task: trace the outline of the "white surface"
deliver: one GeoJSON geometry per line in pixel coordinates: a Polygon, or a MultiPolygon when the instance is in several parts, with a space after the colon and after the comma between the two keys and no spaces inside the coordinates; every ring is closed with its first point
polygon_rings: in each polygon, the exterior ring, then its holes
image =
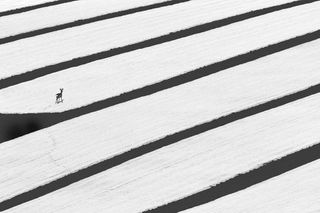
{"type": "MultiPolygon", "coordinates": [[[[62,71],[4,89],[0,91],[0,113],[54,112],[59,112],[79,107],[154,83],[175,76],[182,74],[197,68],[241,54],[303,34],[319,29],[320,24],[319,11],[320,3],[314,5],[299,7],[299,13],[297,13],[296,8],[275,13],[237,23],[232,25],[163,44],[120,55],[62,71]],[[55,105],[55,94],[59,92],[59,88],[64,88],[64,104],[55,105]]],[[[293,61],[290,60],[286,62],[278,61],[274,69],[294,63],[296,67],[303,69],[310,65],[299,63],[300,55],[296,55],[297,59],[293,61]]],[[[310,60],[306,58],[312,65],[319,64],[319,60],[310,60]]],[[[318,44],[316,48],[311,51],[319,51],[318,44]]]]}
{"type": "MultiPolygon", "coordinates": [[[[79,117],[5,143],[0,145],[0,202],[11,197],[103,160],[176,132],[213,119],[305,88],[320,82],[319,67],[320,41],[313,41],[282,52],[265,57],[176,87],[79,117]]],[[[319,142],[320,110],[320,93],[289,104],[243,119],[154,151],[42,197],[12,208],[6,212],[100,212],[138,212],[182,198],[257,167],[265,163],[319,142]]],[[[248,20],[186,38],[102,60],[53,74],[0,91],[0,112],[28,112],[61,111],[81,106],[183,73],[199,67],[261,47],[316,30],[320,25],[319,13],[320,3],[314,3],[248,20]],[[65,103],[58,106],[53,104],[54,95],[61,86],[65,88],[65,103]]],[[[198,0],[193,2],[137,14],[106,21],[101,25],[97,23],[27,39],[0,46],[0,78],[22,73],[48,64],[89,53],[127,44],[197,24],[244,12],[253,9],[281,3],[277,1],[248,0],[221,1],[198,0]]],[[[320,191],[318,185],[319,162],[315,162],[239,192],[191,210],[201,212],[318,212],[320,191]]],[[[65,17],[59,17],[56,21],[63,21],[65,17]]],[[[72,12],[74,18],[80,15],[72,12]]],[[[38,1],[27,1],[31,4],[38,1]]]]}
{"type": "Polygon", "coordinates": [[[236,213],[244,212],[249,213],[257,213],[255,212],[264,213],[311,213],[320,212],[320,204],[319,200],[320,194],[319,176],[320,172],[320,160],[317,160],[276,177],[256,185],[234,194],[222,198],[204,205],[190,209],[182,212],[185,213],[207,213],[211,212],[236,213]]]}
{"type": "MultiPolygon", "coordinates": [[[[319,142],[320,132],[319,133],[320,117],[319,105],[320,101],[320,93],[301,100],[270,110],[187,139],[175,144],[152,152],[113,168],[75,183],[69,186],[13,208],[7,212],[49,212],[119,212],[127,213],[140,212],[144,210],[158,206],[200,191],[236,175],[260,166],[265,163],[319,142]]],[[[236,206],[241,206],[241,202],[232,202],[236,205],[230,206],[230,202],[225,202],[224,208],[208,212],[237,212],[236,206]]],[[[264,192],[264,196],[268,196],[268,190],[259,190],[255,195],[241,201],[251,202],[253,198],[259,199],[259,193],[264,192]]],[[[299,182],[307,181],[296,178],[295,181],[290,181],[292,189],[299,182]]],[[[316,204],[317,193],[309,196],[316,204]]],[[[253,203],[252,212],[268,212],[266,211],[257,211],[253,203]]],[[[282,185],[278,183],[275,188],[282,185]]],[[[309,185],[308,190],[313,188],[309,185]]]]}
{"type": "Polygon", "coordinates": [[[0,12],[2,12],[17,9],[24,7],[26,7],[41,4],[48,2],[51,2],[55,0],[1,0],[0,3],[0,12]]]}
{"type": "MultiPolygon", "coordinates": [[[[208,22],[230,16],[241,11],[248,11],[248,5],[252,5],[252,1],[247,2],[247,4],[240,4],[240,10],[237,9],[238,5],[230,8],[223,4],[219,11],[214,1],[210,0],[198,0],[185,3],[120,17],[64,30],[17,41],[0,46],[0,64],[1,70],[0,75],[0,79],[30,71],[34,69],[50,65],[99,52],[149,39],[193,26],[208,22]]],[[[265,36],[277,41],[283,38],[293,37],[302,34],[318,29],[320,22],[319,16],[320,2],[281,11],[243,22],[235,24],[239,31],[233,31],[234,35],[248,29],[247,24],[253,28],[266,27],[263,31],[265,35],[260,34],[261,31],[256,31],[257,38],[252,38],[250,43],[246,41],[243,45],[253,44],[258,41],[260,37],[265,36]],[[276,29],[280,31],[277,33],[272,32],[276,29]]],[[[229,35],[228,33],[229,28],[221,28],[217,30],[222,38],[229,35]],[[224,30],[226,34],[222,34],[224,30]]],[[[259,8],[262,5],[254,5],[259,8]]]]}
{"type": "MultiPolygon", "coordinates": [[[[131,149],[158,139],[165,136],[230,113],[300,90],[320,82],[319,70],[320,66],[318,58],[319,54],[319,41],[309,43],[245,64],[229,69],[201,79],[148,96],[137,99],[63,122],[51,127],[5,143],[0,146],[0,178],[0,201],[4,199],[53,180],[64,175],[131,149]]],[[[310,107],[314,107],[311,103],[310,107]]]]}
{"type": "Polygon", "coordinates": [[[0,19],[0,38],[40,29],[67,23],[82,19],[85,19],[101,15],[124,10],[142,6],[150,5],[155,3],[164,2],[168,0],[79,0],[73,2],[42,8],[25,13],[17,14],[10,16],[5,16],[0,19]]]}

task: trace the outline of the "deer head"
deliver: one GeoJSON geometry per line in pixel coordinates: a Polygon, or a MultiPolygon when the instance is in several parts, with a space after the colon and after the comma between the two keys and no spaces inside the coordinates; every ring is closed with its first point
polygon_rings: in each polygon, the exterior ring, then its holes
{"type": "Polygon", "coordinates": [[[62,93],[63,92],[63,88],[60,88],[60,92],[62,93]]]}

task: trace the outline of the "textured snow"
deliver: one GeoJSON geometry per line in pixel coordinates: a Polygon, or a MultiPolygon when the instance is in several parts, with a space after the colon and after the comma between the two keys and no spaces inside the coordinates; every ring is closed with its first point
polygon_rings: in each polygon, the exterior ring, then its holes
{"type": "MultiPolygon", "coordinates": [[[[0,65],[2,70],[0,73],[0,79],[30,71],[34,69],[88,55],[118,47],[138,42],[204,23],[227,17],[233,14],[235,9],[238,14],[237,5],[228,9],[225,5],[221,6],[221,10],[217,10],[215,2],[211,0],[197,0],[168,7],[160,8],[130,15],[93,23],[81,26],[17,41],[0,46],[0,65]]],[[[319,13],[320,3],[318,2],[311,5],[305,5],[267,15],[245,22],[238,23],[233,27],[239,29],[232,32],[235,36],[249,28],[244,26],[248,24],[252,29],[257,28],[262,29],[261,26],[265,27],[264,34],[257,30],[255,38],[252,38],[250,43],[246,41],[242,41],[244,46],[255,43],[263,36],[270,37],[270,41],[294,36],[306,33],[317,29],[320,24],[319,13]],[[278,25],[278,33],[273,32],[278,25]],[[301,27],[296,27],[298,23],[301,27]]],[[[229,27],[216,30],[222,38],[229,35],[229,27]]],[[[242,10],[248,11],[248,7],[253,1],[246,4],[242,10]]],[[[217,43],[224,44],[221,40],[216,40],[217,43]]],[[[259,8],[261,5],[255,6],[259,8]]]]}
{"type": "Polygon", "coordinates": [[[258,213],[302,213],[300,212],[311,213],[320,212],[320,204],[319,200],[320,194],[319,178],[320,170],[320,160],[318,160],[273,178],[234,194],[232,194],[207,204],[184,211],[182,213],[204,213],[208,212],[239,213],[241,212],[252,213],[260,212],[258,213]]]}
{"type": "Polygon", "coordinates": [[[208,121],[215,118],[303,89],[320,81],[319,69],[320,62],[314,59],[319,56],[319,41],[315,41],[245,64],[241,65],[207,77],[145,97],[137,99],[63,122],[51,127],[5,143],[0,146],[0,166],[1,170],[0,179],[0,200],[4,199],[52,180],[102,160],[124,152],[128,150],[161,138],[167,135],[208,121]]]}
{"type": "Polygon", "coordinates": [[[85,19],[101,15],[119,11],[128,9],[152,4],[166,1],[168,0],[79,0],[73,2],[42,8],[24,13],[17,14],[9,16],[2,17],[0,20],[0,38],[1,38],[44,28],[58,25],[78,20],[85,19]]]}
{"type": "MultiPolygon", "coordinates": [[[[319,13],[320,3],[299,7],[298,16],[295,8],[244,21],[239,23],[163,44],[101,60],[77,67],[69,69],[4,89],[0,91],[0,113],[55,112],[59,112],[79,107],[154,83],[189,71],[213,63],[281,41],[316,30],[320,25],[319,13]],[[55,105],[55,95],[60,87],[64,87],[64,104],[55,105]],[[302,27],[296,27],[298,23],[302,27]]],[[[300,54],[297,61],[278,62],[272,69],[288,66],[293,62],[300,70],[319,64],[319,60],[311,60],[308,64],[299,63],[300,54]]],[[[318,51],[318,48],[312,50],[318,51]]]]}
{"type": "Polygon", "coordinates": [[[35,5],[42,4],[47,2],[51,2],[55,0],[1,0],[0,3],[0,12],[12,10],[35,5]]]}
{"type": "MultiPolygon", "coordinates": [[[[239,174],[260,166],[265,163],[314,144],[318,142],[319,137],[320,113],[318,109],[320,102],[320,95],[317,94],[283,106],[273,109],[207,132],[181,141],[173,145],[160,149],[88,178],[80,181],[32,201],[15,207],[7,212],[36,212],[39,208],[43,212],[124,212],[141,212],[146,209],[152,208],[192,194],[239,174]]],[[[241,199],[235,199],[247,192],[233,196],[232,203],[228,197],[221,207],[213,209],[218,211],[198,211],[202,212],[248,212],[246,206],[252,210],[251,212],[268,212],[269,206],[273,210],[279,202],[283,207],[290,198],[296,198],[292,195],[286,198],[289,187],[303,195],[317,190],[316,194],[308,195],[311,200],[300,198],[301,203],[297,205],[303,207],[303,200],[316,204],[316,196],[319,192],[317,185],[318,179],[307,172],[307,177],[303,180],[299,174],[293,181],[287,176],[278,184],[269,184],[265,187],[255,186],[254,192],[241,199]],[[275,203],[271,201],[264,203],[271,196],[275,197],[275,203]],[[283,203],[279,200],[284,196],[283,203]],[[288,190],[281,193],[281,189],[288,190]],[[237,206],[244,207],[238,209],[237,206]],[[306,185],[307,189],[302,188],[306,185]]],[[[315,171],[314,176],[319,177],[315,171]]],[[[282,212],[275,208],[278,212],[282,212]]]]}
{"type": "MultiPolygon", "coordinates": [[[[187,83],[78,117],[0,144],[0,202],[84,168],[145,144],[153,142],[166,136],[209,121],[213,119],[299,91],[320,82],[320,39],[318,39],[187,83]]],[[[183,198],[287,155],[318,143],[320,136],[320,93],[283,105],[182,140],[133,159],[48,194],[9,209],[8,213],[19,212],[72,212],[140,212],[183,198]]],[[[48,75],[0,90],[0,113],[60,112],[80,107],[176,76],[207,65],[272,44],[318,30],[320,25],[320,1],[238,22],[202,33],[97,61],[48,75]],[[64,104],[54,105],[55,95],[62,86],[64,90],[64,104]]],[[[293,0],[214,0],[193,0],[189,2],[137,13],[54,32],[0,45],[0,79],[31,71],[52,64],[134,43],[197,25],[258,9],[285,3],[293,0]]],[[[244,212],[248,213],[281,212],[320,212],[320,190],[319,183],[320,159],[248,188],[186,211],[186,213],[207,212],[244,212]]],[[[0,38],[117,11],[166,1],[159,0],[80,0],[70,3],[52,6],[0,18],[0,38]]],[[[0,0],[0,12],[21,7],[43,3],[50,0],[0,0]]]]}

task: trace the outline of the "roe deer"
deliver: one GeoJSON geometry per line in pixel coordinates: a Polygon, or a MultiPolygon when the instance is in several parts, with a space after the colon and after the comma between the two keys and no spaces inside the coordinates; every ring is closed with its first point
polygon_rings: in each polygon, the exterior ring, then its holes
{"type": "Polygon", "coordinates": [[[63,88],[60,88],[60,93],[57,93],[56,96],[56,104],[61,103],[59,102],[63,102],[62,96],[63,90],[63,88]]]}

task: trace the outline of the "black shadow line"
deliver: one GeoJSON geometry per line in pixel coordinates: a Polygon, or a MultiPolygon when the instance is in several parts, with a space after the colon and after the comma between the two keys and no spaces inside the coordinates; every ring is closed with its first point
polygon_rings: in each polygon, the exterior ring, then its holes
{"type": "Polygon", "coordinates": [[[31,31],[22,33],[19,34],[6,37],[0,39],[0,45],[3,44],[23,39],[40,35],[48,33],[65,29],[79,26],[87,24],[104,20],[118,17],[136,13],[140,12],[154,9],[162,7],[170,6],[181,3],[190,1],[192,0],[171,0],[173,1],[168,1],[157,3],[150,5],[138,7],[106,14],[86,19],[82,19],[67,23],[50,27],[48,27],[31,31]]]}
{"type": "Polygon", "coordinates": [[[164,212],[169,213],[173,213],[178,212],[201,205],[215,200],[227,195],[238,192],[254,185],[260,183],[269,179],[280,175],[316,160],[320,159],[320,143],[312,146],[298,151],[283,157],[283,158],[269,162],[260,167],[243,174],[240,174],[226,181],[210,187],[210,188],[197,193],[176,201],[158,207],[154,209],[145,211],[147,213],[162,213],[164,212]]]}
{"type": "Polygon", "coordinates": [[[75,1],[79,1],[77,0],[58,0],[56,1],[48,2],[36,5],[28,6],[20,8],[10,10],[6,11],[0,12],[0,17],[22,13],[29,11],[38,9],[51,6],[67,3],[75,1]]]}
{"type": "MultiPolygon", "coordinates": [[[[293,38],[274,44],[237,56],[188,72],[184,74],[149,85],[103,100],[91,104],[80,108],[74,109],[60,113],[41,113],[35,114],[31,113],[27,114],[0,114],[0,137],[1,135],[1,131],[9,132],[10,128],[8,127],[11,122],[14,125],[23,123],[27,120],[36,120],[39,124],[37,130],[43,129],[64,121],[109,107],[149,95],[184,84],[209,75],[216,73],[235,66],[250,62],[269,55],[315,40],[320,39],[320,30],[318,30],[313,32],[293,38]]],[[[28,132],[24,133],[22,132],[14,137],[10,136],[0,138],[0,143],[2,143],[23,135],[28,134],[28,132]]],[[[6,133],[2,133],[3,136],[6,133]]]]}
{"type": "Polygon", "coordinates": [[[50,65],[20,74],[3,79],[0,80],[0,89],[15,85],[26,81],[30,81],[37,78],[69,68],[75,67],[95,61],[121,54],[152,46],[157,45],[193,35],[228,25],[248,19],[263,15],[285,9],[305,4],[307,4],[320,0],[306,0],[302,1],[297,1],[267,8],[261,9],[238,15],[219,20],[204,24],[193,27],[164,35],[132,44],[89,55],[62,62],[56,64],[50,65]]]}
{"type": "MultiPolygon", "coordinates": [[[[317,84],[301,91],[278,98],[271,101],[217,118],[209,122],[204,123],[167,136],[158,140],[130,150],[109,159],[104,160],[98,163],[65,176],[46,184],[3,201],[0,204],[0,212],[40,197],[65,187],[89,177],[107,170],[133,159],[178,142],[182,140],[239,120],[295,101],[318,93],[320,92],[320,84],[317,84]]],[[[303,159],[299,154],[283,158],[289,160],[279,160],[245,174],[236,177],[202,192],[196,194],[154,209],[150,212],[175,212],[178,210],[186,209],[212,200],[212,198],[220,197],[225,195],[242,189],[289,170],[318,158],[320,154],[320,145],[317,145],[317,149],[313,147],[304,151],[300,151],[297,153],[309,153],[307,154],[302,154],[303,159]],[[313,154],[317,154],[310,159],[310,149],[313,154]]]]}

